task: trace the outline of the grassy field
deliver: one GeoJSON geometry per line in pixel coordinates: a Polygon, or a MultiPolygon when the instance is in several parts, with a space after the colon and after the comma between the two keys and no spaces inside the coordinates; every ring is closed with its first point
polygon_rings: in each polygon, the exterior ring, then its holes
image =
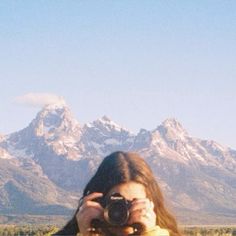
{"type": "MultiPolygon", "coordinates": [[[[0,235],[3,236],[48,236],[56,232],[57,232],[58,228],[57,226],[47,225],[30,225],[24,226],[4,225],[0,225],[0,235]]],[[[183,228],[183,231],[184,235],[189,236],[233,236],[231,235],[236,236],[236,226],[187,226],[183,228]],[[235,231],[235,234],[233,234],[233,231],[235,231]]]]}
{"type": "Polygon", "coordinates": [[[185,226],[183,232],[184,230],[184,235],[189,236],[232,236],[232,235],[236,236],[236,230],[236,226],[185,226]],[[234,230],[235,232],[233,235],[234,230]]]}
{"type": "MultiPolygon", "coordinates": [[[[47,215],[49,216],[41,215],[0,215],[0,236],[22,236],[20,235],[29,236],[34,235],[38,236],[45,235],[50,235],[54,233],[68,221],[72,216],[56,215],[47,215]]],[[[236,230],[235,217],[227,218],[222,218],[222,216],[216,217],[216,215],[214,219],[217,223],[211,224],[213,223],[209,220],[213,217],[204,215],[205,223],[201,222],[198,217],[204,217],[201,215],[197,214],[195,218],[192,218],[191,222],[196,222],[197,225],[190,225],[188,221],[184,219],[182,222],[184,222],[183,233],[186,236],[229,236],[233,235],[233,231],[235,231],[234,236],[236,236],[236,230]],[[228,226],[225,225],[228,224],[228,226]]]]}
{"type": "Polygon", "coordinates": [[[58,227],[49,225],[30,225],[24,226],[4,225],[0,225],[0,236],[48,236],[58,231],[58,227]]]}

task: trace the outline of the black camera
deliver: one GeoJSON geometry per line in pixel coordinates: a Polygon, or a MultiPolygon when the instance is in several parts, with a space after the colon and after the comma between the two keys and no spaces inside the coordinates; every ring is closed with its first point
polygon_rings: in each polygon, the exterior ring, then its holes
{"type": "Polygon", "coordinates": [[[104,208],[104,217],[105,221],[111,225],[116,226],[121,226],[126,225],[129,218],[129,214],[130,214],[129,210],[132,202],[125,199],[122,195],[118,193],[114,193],[106,199],[106,204],[104,208]]]}
{"type": "Polygon", "coordinates": [[[113,193],[113,194],[104,198],[99,198],[94,201],[98,202],[104,209],[104,218],[105,222],[103,223],[113,226],[121,226],[126,225],[129,218],[130,213],[129,210],[131,206],[131,201],[129,201],[122,196],[121,194],[117,193],[113,193]]]}
{"type": "MultiPolygon", "coordinates": [[[[127,222],[128,222],[130,214],[129,210],[132,204],[132,201],[130,201],[124,198],[121,194],[117,193],[113,193],[113,194],[107,197],[103,198],[99,198],[94,201],[98,202],[104,209],[104,221],[102,221],[98,219],[93,219],[91,223],[91,232],[101,233],[102,232],[107,232],[108,235],[109,233],[109,228],[112,227],[117,227],[128,226],[127,222]]],[[[135,223],[131,225],[130,225],[134,230],[135,234],[137,235],[141,234],[144,229],[143,225],[139,223],[135,223]]]]}

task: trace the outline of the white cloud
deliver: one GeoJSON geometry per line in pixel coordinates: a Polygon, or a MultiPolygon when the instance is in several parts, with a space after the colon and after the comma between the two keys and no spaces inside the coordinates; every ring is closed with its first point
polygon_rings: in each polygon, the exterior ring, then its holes
{"type": "Polygon", "coordinates": [[[46,105],[53,104],[64,104],[66,103],[63,97],[54,94],[46,93],[28,93],[21,96],[15,98],[15,102],[19,104],[21,104],[36,107],[42,107],[46,105]]]}

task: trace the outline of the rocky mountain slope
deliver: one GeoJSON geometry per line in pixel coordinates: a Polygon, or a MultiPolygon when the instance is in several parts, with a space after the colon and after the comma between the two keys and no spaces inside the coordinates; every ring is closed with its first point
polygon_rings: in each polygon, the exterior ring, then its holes
{"type": "Polygon", "coordinates": [[[179,213],[182,218],[188,214],[203,216],[207,214],[236,218],[236,151],[212,141],[195,138],[188,134],[178,121],[174,119],[168,119],[151,131],[141,129],[137,135],[115,123],[106,116],[85,125],[80,125],[71,113],[70,109],[66,105],[52,104],[44,107],[27,127],[17,132],[7,135],[2,135],[0,139],[0,212],[8,214],[13,213],[46,214],[68,214],[77,203],[80,194],[84,186],[96,169],[103,157],[114,151],[121,150],[139,152],[151,166],[173,210],[179,213]]]}

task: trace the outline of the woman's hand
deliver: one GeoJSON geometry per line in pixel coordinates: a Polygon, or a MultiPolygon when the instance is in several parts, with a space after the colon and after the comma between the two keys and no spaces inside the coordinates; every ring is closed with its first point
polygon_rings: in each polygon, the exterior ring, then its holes
{"type": "Polygon", "coordinates": [[[80,233],[84,236],[89,234],[88,229],[92,226],[90,225],[92,220],[93,219],[103,219],[103,214],[104,210],[103,208],[98,202],[94,201],[93,200],[100,197],[104,197],[102,193],[93,192],[95,193],[92,193],[83,198],[82,204],[79,209],[78,213],[76,215],[77,222],[80,230],[80,233]]]}
{"type": "Polygon", "coordinates": [[[141,199],[136,199],[132,201],[132,205],[130,209],[130,215],[128,223],[132,225],[132,224],[137,223],[141,223],[145,230],[146,231],[156,226],[156,215],[154,211],[154,205],[152,201],[151,202],[148,198],[145,198],[141,199]]]}

